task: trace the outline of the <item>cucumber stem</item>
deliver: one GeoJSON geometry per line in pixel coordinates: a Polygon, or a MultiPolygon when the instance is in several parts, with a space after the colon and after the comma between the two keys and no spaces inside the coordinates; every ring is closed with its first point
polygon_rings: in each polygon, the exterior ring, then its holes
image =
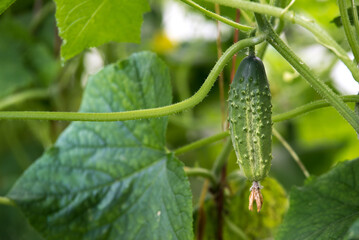
{"type": "MultiPolygon", "coordinates": [[[[253,45],[251,46],[249,46],[249,55],[251,56],[255,56],[255,46],[253,45]]],[[[254,29],[250,32],[249,37],[254,37],[256,33],[256,29],[254,29]]]]}

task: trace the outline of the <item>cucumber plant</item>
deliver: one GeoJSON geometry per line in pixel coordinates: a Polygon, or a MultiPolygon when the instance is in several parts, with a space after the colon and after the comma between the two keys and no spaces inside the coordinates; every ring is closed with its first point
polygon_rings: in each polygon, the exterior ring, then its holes
{"type": "MultiPolygon", "coordinates": [[[[296,55],[289,45],[303,46],[303,42],[297,39],[296,25],[306,28],[315,40],[345,64],[355,80],[359,83],[359,26],[357,1],[317,1],[299,2],[284,0],[265,1],[221,0],[178,0],[193,10],[234,28],[233,43],[218,36],[216,44],[191,43],[180,45],[173,44],[161,30],[150,31],[160,26],[162,1],[134,0],[130,1],[30,0],[25,3],[14,0],[2,0],[0,4],[0,127],[2,137],[0,143],[0,239],[110,239],[269,239],[359,239],[359,213],[358,144],[355,132],[359,133],[359,95],[342,96],[324,81],[335,62],[320,73],[320,77],[296,55]],[[338,129],[328,119],[310,122],[319,130],[324,124],[332,124],[329,132],[346,128],[349,145],[336,147],[352,153],[347,155],[330,146],[311,155],[299,148],[297,137],[306,143],[307,138],[293,134],[280,135],[273,123],[285,121],[323,107],[333,107],[345,121],[338,129]],[[309,86],[287,89],[288,84],[281,80],[283,66],[274,58],[274,50],[299,73],[293,84],[306,80],[322,99],[309,103],[298,93],[309,86]],[[224,91],[229,88],[228,117],[222,107],[222,131],[209,137],[202,134],[213,131],[204,123],[218,104],[224,106],[224,91]],[[98,53],[105,66],[87,79],[88,67],[83,68],[92,53],[98,53]],[[242,57],[247,48],[250,53],[240,63],[231,85],[226,83],[227,77],[226,66],[232,58],[232,76],[236,68],[236,56],[242,57]],[[207,97],[220,74],[220,101],[207,97]],[[335,165],[329,172],[333,157],[341,154],[356,159],[335,165]],[[210,61],[212,66],[205,80],[198,90],[192,88],[203,73],[210,61]],[[339,10],[341,23],[334,31],[331,25],[333,8],[339,10]],[[280,67],[270,69],[272,91],[261,59],[280,67]],[[296,12],[305,8],[322,19],[309,19],[296,12]],[[204,150],[200,148],[223,139],[228,141],[204,150]],[[328,6],[328,16],[319,16],[322,6],[328,6]],[[142,39],[142,45],[120,45],[113,42],[139,43],[142,39]],[[280,36],[290,29],[286,44],[280,36]],[[285,97],[286,106],[277,98],[282,92],[285,97]],[[222,53],[221,45],[225,41],[230,46],[222,53]],[[347,51],[354,52],[354,59],[348,57],[347,51]],[[140,32],[143,20],[147,31],[140,32]],[[211,55],[215,44],[218,56],[211,55]],[[289,111],[291,104],[301,106],[289,111]],[[97,47],[89,54],[85,49],[97,47]],[[240,168],[236,166],[233,148],[240,168]],[[272,133],[278,141],[272,143],[272,133]],[[255,206],[258,213],[250,212],[255,206]],[[174,86],[174,103],[171,82],[174,86]],[[330,33],[319,25],[328,27],[330,33]],[[21,217],[15,209],[22,211],[21,217]],[[267,51],[269,44],[274,48],[267,51]],[[194,136],[199,140],[191,142],[194,136]],[[144,16],[153,7],[153,11],[144,16]]],[[[301,124],[291,120],[291,125],[301,124]]]]}

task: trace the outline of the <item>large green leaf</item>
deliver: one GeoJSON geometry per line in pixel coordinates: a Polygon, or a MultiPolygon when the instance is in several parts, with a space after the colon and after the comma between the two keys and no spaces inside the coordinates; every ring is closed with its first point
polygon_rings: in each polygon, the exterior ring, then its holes
{"type": "MultiPolygon", "coordinates": [[[[167,118],[158,118],[119,122],[76,122],[71,124],[58,139],[54,147],[50,149],[27,170],[8,194],[20,207],[34,227],[48,239],[192,239],[192,210],[191,194],[188,181],[183,170],[183,166],[173,155],[165,151],[165,135],[167,118]]],[[[167,105],[171,103],[171,89],[168,69],[162,61],[152,53],[145,52],[134,55],[127,60],[108,66],[90,79],[86,87],[80,112],[114,112],[167,105]]]]}
{"type": "Polygon", "coordinates": [[[72,57],[89,47],[94,47],[111,41],[124,42],[133,42],[138,43],[140,40],[141,26],[143,19],[143,14],[150,10],[148,0],[118,0],[114,1],[102,0],[82,1],[84,0],[55,0],[57,6],[56,17],[59,30],[59,34],[63,40],[61,51],[62,58],[66,60],[72,57]]]}
{"type": "Polygon", "coordinates": [[[10,7],[11,4],[15,2],[15,0],[0,0],[0,14],[1,14],[9,7],[10,7]]]}
{"type": "Polygon", "coordinates": [[[345,235],[350,227],[359,217],[359,158],[351,161],[347,161],[339,164],[332,170],[328,173],[311,181],[301,188],[295,188],[291,191],[290,198],[290,208],[278,233],[277,239],[319,240],[336,239],[342,239],[345,235]]]}

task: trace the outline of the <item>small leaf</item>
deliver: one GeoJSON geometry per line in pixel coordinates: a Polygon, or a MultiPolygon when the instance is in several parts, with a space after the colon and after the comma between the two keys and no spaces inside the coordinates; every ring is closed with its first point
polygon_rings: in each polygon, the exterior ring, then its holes
{"type": "Polygon", "coordinates": [[[138,43],[140,40],[140,30],[143,19],[143,14],[150,10],[148,0],[119,0],[115,1],[101,0],[84,1],[82,0],[55,0],[57,6],[56,17],[59,30],[59,34],[63,40],[61,51],[61,55],[64,60],[69,59],[81,52],[86,48],[98,46],[111,41],[124,42],[133,42],[138,43]]]}
{"type": "MultiPolygon", "coordinates": [[[[183,170],[183,165],[170,153],[165,151],[165,137],[167,117],[120,122],[74,122],[61,135],[54,146],[50,149],[28,169],[7,195],[16,202],[34,227],[48,239],[192,239],[192,207],[191,194],[188,180],[183,170]]],[[[108,66],[90,79],[86,87],[80,112],[106,112],[123,111],[167,105],[171,103],[171,89],[168,69],[156,55],[149,53],[135,54],[127,60],[108,66]]]]}
{"type": "Polygon", "coordinates": [[[311,181],[301,188],[295,188],[291,191],[290,198],[290,207],[288,212],[280,229],[276,239],[312,240],[342,239],[345,235],[350,227],[359,217],[359,159],[343,162],[339,164],[332,170],[326,174],[311,181]]]}

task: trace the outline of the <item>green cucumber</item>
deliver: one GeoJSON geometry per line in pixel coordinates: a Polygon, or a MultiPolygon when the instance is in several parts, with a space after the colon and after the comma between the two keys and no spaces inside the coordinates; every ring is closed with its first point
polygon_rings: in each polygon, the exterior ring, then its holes
{"type": "MultiPolygon", "coordinates": [[[[272,139],[272,114],[271,95],[268,82],[263,63],[260,59],[251,55],[242,60],[238,68],[230,88],[228,101],[229,105],[229,116],[230,132],[233,145],[237,158],[238,162],[242,168],[248,180],[253,182],[253,186],[260,195],[260,188],[259,181],[263,180],[268,174],[270,170],[272,157],[271,153],[272,139]]],[[[257,200],[257,210],[260,207],[257,200]]]]}

